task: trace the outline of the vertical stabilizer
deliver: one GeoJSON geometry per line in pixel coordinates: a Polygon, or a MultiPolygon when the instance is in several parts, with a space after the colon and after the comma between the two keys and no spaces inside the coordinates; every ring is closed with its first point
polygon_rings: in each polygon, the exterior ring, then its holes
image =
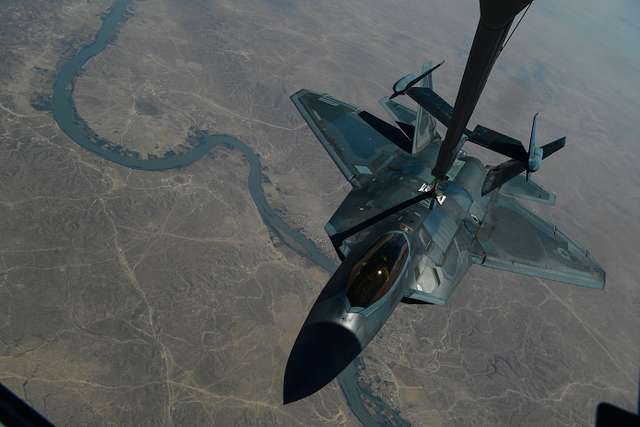
{"type": "MultiPolygon", "coordinates": [[[[422,150],[430,144],[433,143],[436,137],[436,122],[432,115],[420,106],[418,107],[413,142],[412,153],[416,153],[422,150]]],[[[433,89],[432,74],[428,74],[421,82],[421,86],[426,88],[433,89]]],[[[431,62],[429,61],[424,63],[421,72],[425,72],[433,66],[431,62]]]]}
{"type": "MultiPolygon", "coordinates": [[[[436,122],[434,117],[424,108],[420,106],[417,111],[395,101],[393,98],[399,94],[405,91],[380,99],[380,104],[389,114],[394,119],[396,123],[411,140],[411,145],[410,150],[411,154],[415,154],[421,151],[436,140],[436,122]]],[[[431,72],[443,64],[441,63],[434,67],[429,61],[422,65],[421,75],[417,77],[413,74],[408,75],[398,81],[394,87],[403,82],[413,80],[409,83],[411,88],[415,84],[419,87],[432,89],[433,84],[431,72]]]]}

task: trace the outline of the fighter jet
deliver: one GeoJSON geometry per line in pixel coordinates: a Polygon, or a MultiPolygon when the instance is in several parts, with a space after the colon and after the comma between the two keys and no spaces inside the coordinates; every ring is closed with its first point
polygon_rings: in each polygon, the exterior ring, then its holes
{"type": "Polygon", "coordinates": [[[523,16],[532,0],[480,0],[480,18],[456,100],[453,107],[433,91],[432,72],[443,64],[423,67],[422,74],[403,77],[393,87],[393,94],[380,101],[394,119],[394,125],[332,96],[303,89],[292,95],[291,99],[310,128],[353,188],[326,225],[326,230],[339,258],[342,262],[321,292],[304,323],[291,351],[284,374],[283,400],[285,404],[307,397],[322,388],[339,374],[375,336],[399,303],[420,304],[445,304],[471,264],[592,288],[604,288],[605,272],[589,254],[560,231],[521,204],[518,199],[553,204],[556,196],[539,186],[530,176],[539,169],[542,161],[565,146],[565,137],[537,147],[535,115],[527,149],[519,140],[482,126],[469,130],[467,125],[495,62],[517,25],[509,32],[516,17],[523,16]],[[510,158],[503,163],[491,168],[461,150],[465,140],[510,158]],[[418,104],[414,111],[393,99],[400,96],[407,96],[418,104]],[[444,140],[436,133],[436,119],[447,128],[444,140]]]}

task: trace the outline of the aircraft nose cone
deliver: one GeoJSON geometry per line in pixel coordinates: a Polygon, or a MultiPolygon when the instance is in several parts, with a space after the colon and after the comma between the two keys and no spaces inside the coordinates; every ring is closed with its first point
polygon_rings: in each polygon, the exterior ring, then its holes
{"type": "Polygon", "coordinates": [[[332,380],[359,354],[362,349],[356,336],[349,330],[335,323],[325,322],[302,327],[289,357],[285,371],[284,380],[283,400],[284,404],[290,403],[306,397],[318,391],[332,380]]]}

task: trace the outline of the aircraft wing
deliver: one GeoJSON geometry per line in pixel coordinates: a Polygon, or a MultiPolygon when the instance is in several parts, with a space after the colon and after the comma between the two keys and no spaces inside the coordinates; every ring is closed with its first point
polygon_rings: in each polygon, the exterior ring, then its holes
{"type": "Polygon", "coordinates": [[[512,198],[496,194],[495,204],[488,213],[476,237],[478,244],[474,251],[473,262],[484,266],[591,288],[604,288],[605,272],[586,250],[577,245],[555,227],[524,207],[512,198]]]}
{"type": "Polygon", "coordinates": [[[357,107],[338,100],[326,94],[321,94],[304,89],[291,96],[292,101],[315,135],[332,158],[347,180],[356,188],[362,187],[374,174],[397,156],[399,152],[398,147],[380,132],[391,131],[391,136],[396,139],[407,139],[400,130],[364,111],[360,111],[357,107]]]}

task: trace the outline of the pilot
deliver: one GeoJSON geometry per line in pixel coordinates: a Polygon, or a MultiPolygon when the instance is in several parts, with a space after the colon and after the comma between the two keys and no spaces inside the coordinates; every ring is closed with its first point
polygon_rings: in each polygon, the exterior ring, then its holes
{"type": "Polygon", "coordinates": [[[352,306],[365,308],[370,306],[381,298],[391,289],[403,267],[408,255],[408,241],[402,233],[394,232],[385,235],[365,253],[361,260],[354,265],[349,275],[347,283],[347,296],[352,306]]]}

